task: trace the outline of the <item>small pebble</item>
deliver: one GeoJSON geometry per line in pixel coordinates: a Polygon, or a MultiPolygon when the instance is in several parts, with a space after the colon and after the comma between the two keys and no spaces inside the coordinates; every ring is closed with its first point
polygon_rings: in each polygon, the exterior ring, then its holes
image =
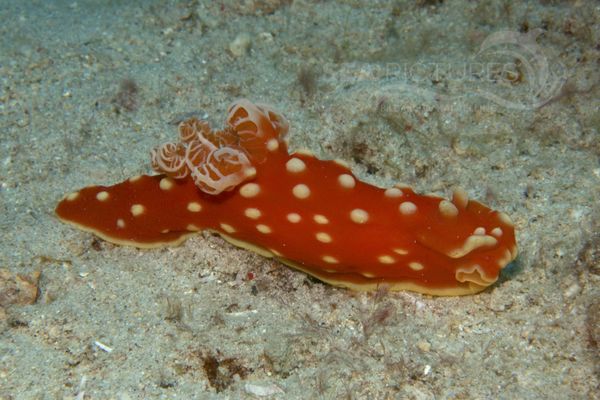
{"type": "Polygon", "coordinates": [[[15,273],[5,268],[0,268],[0,307],[5,307],[13,304],[22,305],[28,305],[33,304],[36,302],[38,295],[38,284],[41,274],[38,270],[27,275],[23,274],[15,273]]]}
{"type": "Polygon", "coordinates": [[[424,376],[428,375],[431,371],[431,367],[430,365],[426,365],[424,368],[423,374],[424,376]]]}
{"type": "Polygon", "coordinates": [[[250,47],[251,41],[250,36],[245,33],[240,33],[229,45],[229,49],[232,54],[236,57],[240,57],[246,54],[250,47]]]}
{"type": "Polygon", "coordinates": [[[417,343],[417,347],[422,351],[425,352],[429,352],[431,348],[431,344],[429,342],[425,341],[420,341],[417,343]]]}
{"type": "Polygon", "coordinates": [[[277,386],[273,384],[259,385],[258,384],[246,383],[245,386],[245,391],[250,394],[260,397],[286,393],[282,389],[277,386]]]}
{"type": "Polygon", "coordinates": [[[568,287],[564,292],[564,296],[567,298],[570,298],[578,294],[579,293],[581,288],[580,287],[578,283],[574,283],[568,287]]]}

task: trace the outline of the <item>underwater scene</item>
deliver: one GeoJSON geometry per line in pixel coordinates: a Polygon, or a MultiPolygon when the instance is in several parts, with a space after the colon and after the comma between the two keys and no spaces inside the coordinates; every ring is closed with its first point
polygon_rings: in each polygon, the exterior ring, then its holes
{"type": "Polygon", "coordinates": [[[242,0],[91,1],[0,0],[0,379],[0,400],[187,399],[600,399],[600,54],[600,7],[595,1],[417,0],[242,0]]]}

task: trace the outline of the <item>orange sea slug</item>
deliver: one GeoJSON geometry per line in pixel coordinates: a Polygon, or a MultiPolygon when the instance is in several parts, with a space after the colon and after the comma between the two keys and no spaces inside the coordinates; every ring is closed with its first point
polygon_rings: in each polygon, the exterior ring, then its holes
{"type": "Polygon", "coordinates": [[[179,142],[165,144],[152,151],[152,166],[160,175],[134,177],[113,186],[91,186],[69,194],[58,205],[55,211],[61,220],[93,233],[110,242],[146,248],[179,244],[193,233],[207,229],[216,232],[233,244],[279,260],[333,285],[359,290],[372,290],[385,283],[393,290],[410,290],[435,295],[460,295],[477,293],[497,280],[500,270],[513,260],[517,255],[514,227],[508,216],[469,199],[464,191],[455,191],[451,200],[429,195],[420,195],[404,185],[383,189],[359,181],[344,162],[319,160],[306,150],[289,154],[284,137],[289,127],[287,121],[271,108],[242,99],[232,104],[223,131],[213,131],[205,120],[189,119],[179,125],[179,142]]]}

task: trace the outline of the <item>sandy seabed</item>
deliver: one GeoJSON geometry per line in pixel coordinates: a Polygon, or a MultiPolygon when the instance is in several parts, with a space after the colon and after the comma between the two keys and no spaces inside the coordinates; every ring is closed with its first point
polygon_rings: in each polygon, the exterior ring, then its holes
{"type": "Polygon", "coordinates": [[[600,100],[600,7],[594,2],[418,1],[294,1],[290,0],[97,2],[96,1],[4,1],[0,3],[0,231],[0,399],[451,399],[599,399],[600,288],[600,100]],[[176,123],[189,114],[206,117],[219,127],[230,102],[240,96],[271,104],[290,120],[290,147],[310,149],[321,158],[344,158],[360,178],[383,187],[403,181],[421,192],[448,195],[452,187],[463,186],[472,197],[508,213],[516,224],[520,254],[495,285],[476,296],[437,298],[406,292],[355,293],[323,284],[273,261],[234,247],[212,234],[199,234],[176,248],[145,250],[114,246],[58,222],[52,211],[64,194],[92,184],[109,185],[149,170],[149,149],[176,136],[176,123]]]}

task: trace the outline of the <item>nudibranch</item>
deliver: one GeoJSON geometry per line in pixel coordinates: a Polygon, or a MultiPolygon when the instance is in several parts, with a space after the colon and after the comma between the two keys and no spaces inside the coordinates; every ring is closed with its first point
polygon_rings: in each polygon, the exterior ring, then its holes
{"type": "Polygon", "coordinates": [[[384,189],[360,181],[343,161],[335,160],[322,161],[303,149],[290,154],[285,139],[289,126],[284,117],[269,107],[242,99],[232,104],[223,130],[214,132],[206,121],[191,118],[179,124],[179,142],[164,144],[151,152],[152,166],[160,174],[136,176],[112,186],[90,186],[67,195],[57,206],[56,213],[61,220],[113,243],[144,248],[177,245],[196,232],[206,229],[215,232],[233,244],[276,259],[330,284],[357,290],[374,290],[383,283],[393,290],[409,290],[434,295],[463,295],[478,293],[496,281],[501,270],[516,257],[517,249],[513,222],[505,213],[493,210],[469,198],[463,190],[456,190],[450,200],[430,195],[421,195],[402,185],[384,189]]]}

